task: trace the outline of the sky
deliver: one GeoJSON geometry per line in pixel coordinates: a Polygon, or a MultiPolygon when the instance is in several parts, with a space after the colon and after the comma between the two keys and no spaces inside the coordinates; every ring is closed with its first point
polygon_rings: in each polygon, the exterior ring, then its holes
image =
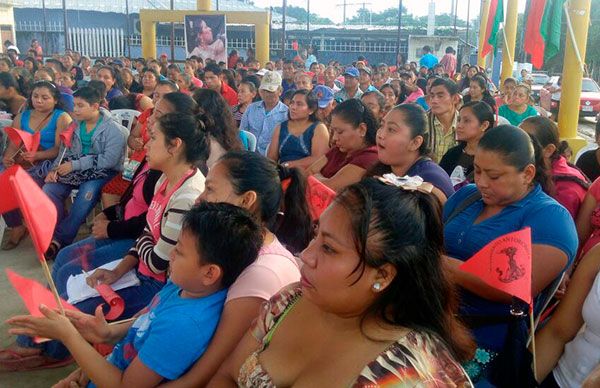
{"type": "MultiPolygon", "coordinates": [[[[341,3],[342,5],[344,0],[310,0],[311,13],[316,13],[322,16],[327,16],[335,22],[340,24],[343,20],[341,3]]],[[[359,8],[362,8],[362,2],[366,3],[365,6],[373,12],[378,12],[398,5],[398,0],[346,0],[346,4],[358,4],[356,5],[347,5],[347,18],[351,18],[359,8]]],[[[421,16],[427,15],[428,11],[428,5],[429,0],[403,0],[403,5],[412,15],[421,16]]],[[[452,4],[452,0],[434,0],[436,7],[436,14],[451,13],[452,4]]],[[[283,0],[254,0],[254,4],[260,7],[281,6],[283,0]]],[[[467,6],[468,0],[456,0],[458,3],[458,17],[465,20],[467,16],[467,6]]],[[[471,19],[475,18],[480,9],[480,0],[470,0],[471,4],[470,15],[471,19]]],[[[299,6],[306,8],[307,0],[288,0],[288,5],[299,6]]],[[[520,1],[519,12],[523,12],[525,1],[520,1]]]]}

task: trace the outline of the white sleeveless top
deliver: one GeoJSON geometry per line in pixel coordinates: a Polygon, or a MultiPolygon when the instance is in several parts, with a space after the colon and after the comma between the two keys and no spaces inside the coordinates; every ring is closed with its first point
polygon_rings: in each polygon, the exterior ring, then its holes
{"type": "Polygon", "coordinates": [[[600,362],[600,272],[596,277],[593,286],[585,300],[582,311],[584,322],[582,329],[573,340],[565,345],[565,350],[553,372],[556,381],[561,388],[576,388],[580,387],[585,379],[600,362]]]}

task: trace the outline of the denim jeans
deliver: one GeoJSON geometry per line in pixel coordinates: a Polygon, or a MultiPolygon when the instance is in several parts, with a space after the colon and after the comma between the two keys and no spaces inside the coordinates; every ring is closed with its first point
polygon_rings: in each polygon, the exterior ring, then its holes
{"type": "Polygon", "coordinates": [[[58,291],[61,297],[66,300],[68,299],[67,291],[66,287],[69,276],[81,274],[83,270],[91,274],[95,269],[110,262],[123,258],[136,241],[132,239],[96,239],[92,237],[87,238],[72,244],[60,250],[54,262],[52,269],[52,277],[56,285],[58,291]]]}
{"type": "Polygon", "coordinates": [[[76,236],[80,226],[85,220],[90,211],[94,208],[100,197],[102,188],[113,176],[107,178],[87,181],[78,186],[74,186],[61,183],[47,183],[43,186],[43,190],[56,206],[57,212],[57,224],[54,231],[53,239],[63,246],[71,244],[76,236]],[[67,215],[64,204],[73,189],[79,189],[71,208],[67,215]]]}

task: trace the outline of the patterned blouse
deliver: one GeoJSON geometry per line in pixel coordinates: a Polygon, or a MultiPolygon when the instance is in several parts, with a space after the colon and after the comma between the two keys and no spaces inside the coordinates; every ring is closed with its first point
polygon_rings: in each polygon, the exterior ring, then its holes
{"type": "MultiPolygon", "coordinates": [[[[411,331],[390,346],[375,359],[365,366],[360,374],[351,385],[353,388],[380,387],[455,387],[464,388],[473,386],[467,375],[461,366],[452,356],[449,350],[440,338],[432,334],[424,332],[411,331]]],[[[238,387],[269,388],[276,387],[268,373],[262,367],[259,360],[259,354],[267,348],[276,329],[302,295],[299,283],[295,283],[283,289],[265,305],[252,329],[252,334],[262,345],[258,350],[249,356],[241,367],[238,378],[238,387]]]]}

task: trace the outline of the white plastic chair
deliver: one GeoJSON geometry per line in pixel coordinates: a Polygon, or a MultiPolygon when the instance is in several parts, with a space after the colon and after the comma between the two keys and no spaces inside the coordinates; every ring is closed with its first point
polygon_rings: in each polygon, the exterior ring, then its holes
{"type": "Polygon", "coordinates": [[[127,134],[129,134],[132,128],[134,120],[137,117],[141,114],[138,110],[124,109],[118,109],[110,112],[112,117],[119,123],[124,126],[127,130],[127,134]]]}
{"type": "Polygon", "coordinates": [[[257,143],[257,139],[255,135],[252,133],[248,131],[243,130],[239,130],[242,132],[246,135],[248,142],[248,151],[250,151],[255,152],[256,150],[257,143]]]}

